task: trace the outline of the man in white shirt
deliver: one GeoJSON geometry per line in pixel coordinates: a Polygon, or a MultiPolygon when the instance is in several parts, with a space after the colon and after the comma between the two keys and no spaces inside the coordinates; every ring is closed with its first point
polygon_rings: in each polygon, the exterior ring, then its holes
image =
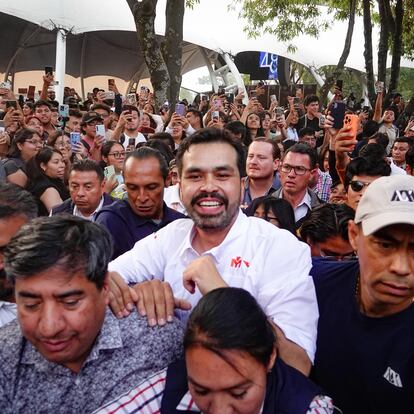
{"type": "Polygon", "coordinates": [[[31,194],[16,185],[7,183],[0,183],[0,327],[15,319],[17,311],[14,301],[14,293],[13,288],[9,283],[6,278],[4,267],[3,253],[10,240],[20,228],[22,226],[32,219],[36,217],[38,208],[36,202],[31,194]]]}
{"type": "Polygon", "coordinates": [[[109,265],[111,275],[112,309],[119,316],[127,315],[135,301],[141,314],[146,314],[150,325],[161,324],[172,320],[175,296],[175,305],[182,308],[180,315],[182,319],[186,319],[186,311],[198,302],[202,295],[216,288],[226,286],[241,287],[251,292],[278,327],[280,354],[283,360],[307,374],[315,351],[316,327],[318,312],[313,282],[309,276],[311,264],[309,248],[286,231],[279,229],[263,220],[246,216],[240,211],[241,178],[243,153],[240,143],[232,140],[226,131],[213,128],[199,131],[183,142],[176,157],[180,178],[180,191],[183,204],[192,220],[177,220],[154,234],[136,243],[133,249],[120,256],[109,265]],[[129,289],[125,282],[138,284],[129,289]]]}
{"type": "Polygon", "coordinates": [[[112,136],[112,140],[119,141],[123,145],[125,149],[134,149],[136,145],[140,142],[146,142],[144,135],[139,132],[140,115],[138,110],[135,106],[129,105],[123,105],[123,111],[120,116],[117,124],[113,132],[112,136]]]}

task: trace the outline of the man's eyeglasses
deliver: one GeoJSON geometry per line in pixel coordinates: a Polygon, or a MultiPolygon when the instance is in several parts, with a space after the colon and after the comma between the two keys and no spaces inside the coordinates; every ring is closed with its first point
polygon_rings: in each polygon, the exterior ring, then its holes
{"type": "Polygon", "coordinates": [[[307,171],[311,171],[312,170],[302,166],[292,166],[288,164],[282,164],[281,167],[281,172],[286,173],[290,173],[292,169],[294,170],[295,174],[299,176],[304,175],[307,171]]]}
{"type": "Polygon", "coordinates": [[[27,142],[35,146],[42,146],[44,145],[43,141],[35,140],[27,140],[24,142],[27,142]]]}
{"type": "Polygon", "coordinates": [[[108,155],[113,156],[115,158],[120,158],[125,157],[126,153],[127,152],[111,152],[113,153],[108,153],[108,155]]]}
{"type": "Polygon", "coordinates": [[[371,183],[364,182],[357,180],[352,180],[354,181],[350,181],[350,185],[353,191],[358,192],[362,191],[363,188],[369,186],[370,184],[371,183]]]}

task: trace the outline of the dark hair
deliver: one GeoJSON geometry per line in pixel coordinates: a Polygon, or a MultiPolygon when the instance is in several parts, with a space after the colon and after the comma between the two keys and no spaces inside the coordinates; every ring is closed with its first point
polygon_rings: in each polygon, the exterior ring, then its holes
{"type": "Polygon", "coordinates": [[[247,139],[247,129],[245,125],[240,121],[235,120],[237,121],[231,121],[227,123],[223,128],[233,134],[240,134],[241,136],[241,142],[246,146],[250,145],[251,141],[251,138],[249,142],[247,139]]]}
{"type": "Polygon", "coordinates": [[[66,132],[66,131],[59,129],[49,135],[47,142],[47,145],[53,148],[58,138],[63,136],[70,137],[69,133],[66,132]]]}
{"type": "Polygon", "coordinates": [[[37,135],[41,138],[36,130],[29,128],[25,128],[21,129],[17,132],[12,140],[11,145],[8,152],[8,157],[11,158],[19,158],[21,153],[20,149],[19,149],[17,144],[22,144],[33,137],[33,135],[37,135]]]}
{"type": "Polygon", "coordinates": [[[320,149],[318,159],[318,164],[321,171],[326,172],[324,166],[324,161],[326,153],[330,152],[329,151],[329,142],[327,143],[322,145],[322,146],[320,149]]]}
{"type": "Polygon", "coordinates": [[[105,110],[108,114],[109,116],[111,113],[111,107],[109,105],[102,103],[96,103],[92,105],[91,106],[89,110],[92,111],[96,111],[98,109],[105,110]]]}
{"type": "Polygon", "coordinates": [[[406,164],[410,167],[413,172],[414,168],[414,145],[412,145],[407,152],[406,151],[405,158],[406,164]]]}
{"type": "Polygon", "coordinates": [[[384,159],[386,156],[386,152],[385,148],[381,145],[377,143],[371,143],[363,146],[361,148],[359,152],[359,156],[364,157],[368,157],[380,159],[384,159]]]}
{"type": "Polygon", "coordinates": [[[139,160],[151,158],[156,158],[159,162],[161,174],[165,181],[167,177],[169,172],[168,164],[165,158],[159,150],[152,148],[148,146],[143,146],[127,154],[124,165],[126,165],[127,159],[134,158],[139,160]]]}
{"type": "Polygon", "coordinates": [[[290,203],[284,199],[275,197],[268,195],[269,196],[264,196],[254,199],[250,205],[245,211],[247,216],[254,216],[255,212],[259,206],[263,206],[264,213],[266,217],[271,210],[275,216],[280,224],[280,228],[285,229],[296,235],[296,229],[294,211],[290,203]]]}
{"type": "Polygon", "coordinates": [[[28,224],[23,226],[10,242],[5,250],[5,268],[8,278],[13,281],[17,278],[26,278],[55,266],[59,266],[72,275],[78,271],[83,271],[87,279],[95,284],[99,290],[103,287],[107,270],[107,266],[112,254],[111,238],[107,231],[102,227],[96,224],[69,214],[61,214],[56,216],[36,218],[28,224]]]}
{"type": "MultiPolygon", "coordinates": [[[[272,139],[264,137],[258,137],[251,143],[257,142],[262,142],[270,144],[272,148],[272,154],[273,160],[279,159],[281,154],[279,146],[278,146],[276,141],[272,139]]],[[[251,144],[248,146],[250,147],[251,144]]]]}
{"type": "Polygon", "coordinates": [[[164,132],[157,132],[148,137],[147,142],[155,139],[160,140],[166,143],[167,143],[168,140],[168,145],[172,152],[176,151],[175,150],[175,145],[174,140],[171,135],[170,133],[164,132]]]}
{"type": "Polygon", "coordinates": [[[79,110],[75,109],[71,109],[69,110],[69,114],[70,118],[72,116],[78,118],[82,118],[82,114],[79,110]]]}
{"type": "Polygon", "coordinates": [[[104,174],[102,169],[97,162],[87,159],[83,159],[85,160],[81,160],[77,161],[71,165],[70,170],[70,174],[72,171],[85,172],[96,172],[97,175],[100,182],[104,181],[104,174]]]}
{"type": "Polygon", "coordinates": [[[247,124],[250,117],[250,116],[254,115],[258,116],[260,121],[260,125],[258,129],[257,128],[257,132],[256,136],[264,136],[265,134],[265,133],[262,126],[262,119],[259,114],[255,113],[256,112],[252,112],[247,115],[245,123],[246,129],[246,139],[249,143],[250,144],[252,140],[251,135],[250,129],[247,124]]]}
{"type": "Polygon", "coordinates": [[[391,173],[391,169],[387,162],[383,159],[379,159],[376,157],[357,157],[352,159],[347,166],[346,171],[344,183],[345,190],[348,191],[349,184],[353,177],[357,175],[378,176],[389,176],[391,173]]]}
{"type": "Polygon", "coordinates": [[[139,109],[135,106],[133,105],[129,105],[127,104],[122,106],[122,111],[133,111],[137,112],[138,116],[138,118],[140,117],[140,113],[139,109]]]}
{"type": "Polygon", "coordinates": [[[10,217],[24,215],[30,220],[36,217],[38,213],[38,207],[36,202],[31,193],[14,184],[8,183],[0,183],[0,220],[6,219],[10,217]]]}
{"type": "Polygon", "coordinates": [[[304,99],[304,105],[305,107],[309,105],[309,104],[313,102],[318,102],[319,104],[320,100],[319,97],[316,95],[310,94],[312,95],[307,95],[304,99]]]}
{"type": "Polygon", "coordinates": [[[34,104],[31,102],[27,101],[25,102],[24,102],[22,106],[26,106],[25,105],[30,108],[33,113],[34,108],[34,104]]]}
{"type": "Polygon", "coordinates": [[[52,106],[50,102],[45,100],[37,100],[39,101],[35,102],[33,107],[35,111],[38,107],[43,106],[47,106],[51,111],[52,107],[52,106]]]}
{"type": "Polygon", "coordinates": [[[304,127],[298,131],[298,138],[301,138],[307,135],[311,135],[314,136],[315,134],[315,130],[309,127],[304,127]]]}
{"type": "Polygon", "coordinates": [[[102,145],[101,154],[102,156],[107,157],[111,150],[114,145],[117,144],[123,147],[123,146],[120,142],[111,140],[106,142],[105,142],[103,146],[102,145]]]}
{"type": "Polygon", "coordinates": [[[319,243],[327,241],[330,237],[339,236],[346,241],[349,241],[348,234],[348,224],[349,220],[353,220],[356,212],[350,207],[345,204],[330,204],[326,203],[311,210],[309,214],[300,227],[299,232],[302,240],[307,243],[309,239],[313,243],[319,243]]]}
{"type": "Polygon", "coordinates": [[[286,140],[282,142],[282,143],[284,150],[285,151],[296,144],[296,141],[292,139],[288,139],[290,140],[286,140]]]}
{"type": "Polygon", "coordinates": [[[285,150],[285,151],[283,159],[285,159],[288,153],[296,153],[300,154],[307,155],[309,156],[310,164],[310,168],[313,169],[317,166],[317,154],[316,150],[309,146],[308,144],[304,143],[297,143],[285,150]]]}
{"type": "Polygon", "coordinates": [[[251,294],[244,289],[231,287],[214,289],[202,297],[190,315],[184,338],[184,349],[187,350],[192,347],[201,346],[217,354],[230,364],[223,351],[228,350],[237,350],[246,352],[265,367],[269,364],[275,345],[276,336],[266,315],[251,294]]]}
{"type": "Polygon", "coordinates": [[[410,146],[409,147],[413,146],[413,139],[408,137],[402,136],[403,137],[396,138],[393,144],[394,145],[396,143],[406,143],[410,146]]]}
{"type": "Polygon", "coordinates": [[[200,126],[203,127],[203,117],[202,113],[198,110],[193,108],[189,108],[187,111],[187,115],[189,113],[193,113],[199,120],[200,126]]]}
{"type": "Polygon", "coordinates": [[[56,153],[62,156],[61,152],[55,148],[47,147],[43,147],[38,153],[27,162],[27,175],[29,178],[29,182],[28,189],[32,185],[37,181],[42,179],[47,176],[41,168],[41,164],[47,164],[51,159],[54,153],[56,153]]]}
{"type": "Polygon", "coordinates": [[[364,126],[361,134],[362,138],[374,138],[378,132],[379,128],[379,124],[375,121],[371,120],[368,120],[365,124],[364,126]]]}
{"type": "Polygon", "coordinates": [[[168,165],[173,158],[174,160],[174,156],[173,152],[170,147],[167,143],[160,139],[150,139],[149,141],[143,142],[137,144],[137,148],[144,147],[149,147],[157,150],[163,155],[168,165]]]}
{"type": "Polygon", "coordinates": [[[384,148],[384,151],[388,146],[389,142],[389,138],[387,134],[383,133],[377,133],[377,136],[370,138],[376,141],[374,142],[380,145],[384,148]]]}
{"type": "Polygon", "coordinates": [[[176,161],[180,177],[181,176],[183,167],[183,155],[189,150],[192,145],[203,144],[210,144],[221,143],[230,145],[235,150],[237,157],[237,166],[239,171],[240,177],[243,176],[244,154],[240,141],[234,139],[229,132],[224,129],[214,128],[204,128],[197,131],[197,132],[183,140],[176,154],[176,161]]]}

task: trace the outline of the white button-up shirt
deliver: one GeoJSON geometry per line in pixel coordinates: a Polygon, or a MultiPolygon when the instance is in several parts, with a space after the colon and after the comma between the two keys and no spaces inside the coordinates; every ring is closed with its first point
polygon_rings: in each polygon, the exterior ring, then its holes
{"type": "Polygon", "coordinates": [[[0,327],[1,327],[6,324],[13,320],[17,317],[17,307],[15,303],[0,301],[0,327]]]}
{"type": "MultiPolygon", "coordinates": [[[[306,350],[311,360],[314,358],[318,315],[317,301],[313,280],[309,275],[311,260],[309,247],[295,238],[290,232],[280,229],[264,220],[253,217],[247,217],[240,210],[238,216],[226,237],[221,244],[203,253],[212,257],[222,278],[229,286],[243,288],[252,294],[265,311],[283,331],[286,337],[306,350]]],[[[138,241],[132,249],[120,256],[109,264],[109,270],[118,272],[129,284],[157,278],[170,283],[175,297],[187,299],[194,307],[202,296],[198,290],[193,295],[184,288],[182,276],[184,271],[191,262],[200,256],[191,246],[195,230],[193,220],[179,219],[168,225],[154,234],[138,241]]],[[[187,313],[181,312],[182,319],[186,319],[187,313]]]]}

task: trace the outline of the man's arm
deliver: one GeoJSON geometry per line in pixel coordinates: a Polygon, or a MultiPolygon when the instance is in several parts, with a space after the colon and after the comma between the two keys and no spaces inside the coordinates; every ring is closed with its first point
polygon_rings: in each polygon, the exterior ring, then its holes
{"type": "Polygon", "coordinates": [[[373,120],[379,123],[381,120],[382,110],[383,96],[383,92],[381,92],[377,94],[376,102],[375,103],[375,107],[374,111],[373,120]]]}

